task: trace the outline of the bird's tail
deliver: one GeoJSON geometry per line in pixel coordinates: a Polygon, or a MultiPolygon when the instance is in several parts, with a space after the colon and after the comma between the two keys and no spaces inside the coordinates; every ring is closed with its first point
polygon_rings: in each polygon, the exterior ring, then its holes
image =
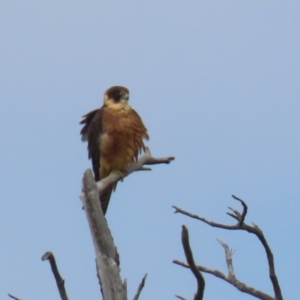
{"type": "Polygon", "coordinates": [[[100,196],[100,202],[103,214],[105,215],[108,207],[109,202],[111,197],[112,191],[114,191],[116,187],[116,184],[115,184],[111,186],[110,186],[104,190],[102,194],[100,196]]]}

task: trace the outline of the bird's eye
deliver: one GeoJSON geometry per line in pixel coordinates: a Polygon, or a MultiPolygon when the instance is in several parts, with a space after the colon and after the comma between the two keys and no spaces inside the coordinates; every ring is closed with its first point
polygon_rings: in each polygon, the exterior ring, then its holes
{"type": "Polygon", "coordinates": [[[116,100],[117,101],[119,101],[122,96],[122,92],[120,90],[116,90],[112,92],[112,98],[116,100]]]}

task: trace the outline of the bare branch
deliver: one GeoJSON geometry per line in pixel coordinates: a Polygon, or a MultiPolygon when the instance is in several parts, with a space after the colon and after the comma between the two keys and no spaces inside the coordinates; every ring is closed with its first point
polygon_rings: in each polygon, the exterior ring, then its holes
{"type": "MultiPolygon", "coordinates": [[[[234,280],[228,278],[228,277],[218,270],[214,270],[206,267],[204,266],[197,265],[197,268],[199,271],[214,275],[214,276],[219,278],[225,281],[234,286],[239,290],[255,297],[262,300],[277,300],[277,299],[270,296],[252,287],[251,287],[240,281],[235,278],[234,280]]],[[[186,268],[190,268],[189,267],[188,263],[177,260],[173,260],[173,263],[177,264],[186,268]]]]}
{"type": "Polygon", "coordinates": [[[121,300],[127,300],[127,292],[126,281],[122,282],[120,275],[119,262],[119,256],[105,218],[101,209],[99,199],[99,191],[93,176],[92,172],[89,168],[84,174],[83,181],[83,191],[81,198],[88,221],[93,241],[96,256],[97,272],[99,276],[101,285],[101,289],[104,299],[121,300]]]}
{"type": "Polygon", "coordinates": [[[239,224],[241,227],[245,219],[248,209],[248,208],[245,202],[241,199],[234,195],[232,195],[233,198],[241,203],[243,207],[243,212],[241,217],[240,218],[239,224]]]}
{"type": "MultiPolygon", "coordinates": [[[[213,270],[208,268],[204,266],[201,266],[197,265],[197,268],[202,272],[208,273],[213,275],[221,279],[226,280],[226,277],[221,271],[217,270],[213,270]]],[[[188,263],[177,260],[173,260],[173,263],[184,267],[186,268],[190,268],[189,267],[188,263]]]]}
{"type": "Polygon", "coordinates": [[[225,225],[208,220],[202,217],[192,213],[186,211],[176,206],[172,206],[175,210],[174,214],[175,213],[180,213],[182,214],[190,217],[201,221],[213,227],[221,228],[226,229],[236,229],[236,228],[235,224],[234,226],[229,225],[225,225]]]}
{"type": "Polygon", "coordinates": [[[8,296],[13,299],[16,300],[23,300],[21,299],[16,297],[8,293],[8,296]]]}
{"type": "Polygon", "coordinates": [[[181,235],[182,243],[186,258],[191,270],[195,277],[197,281],[197,291],[194,297],[194,300],[202,300],[203,298],[204,291],[205,285],[205,281],[202,275],[197,268],[195,263],[194,260],[192,251],[190,247],[189,240],[189,235],[187,227],[183,225],[182,228],[182,233],[181,235]]]}
{"type": "Polygon", "coordinates": [[[145,284],[146,279],[147,275],[146,273],[142,280],[140,284],[139,285],[137,292],[134,298],[132,299],[134,300],[138,300],[141,292],[145,284]]]}
{"type": "Polygon", "coordinates": [[[186,300],[188,299],[181,297],[183,296],[176,295],[174,296],[182,300],[186,300]]]}
{"type": "MultiPolygon", "coordinates": [[[[269,276],[274,290],[275,298],[273,298],[263,293],[264,297],[259,299],[270,299],[283,300],[277,276],[276,275],[273,254],[269,245],[268,244],[262,231],[254,222],[252,227],[244,222],[248,209],[246,203],[241,199],[233,195],[232,196],[233,198],[241,203],[243,207],[243,212],[241,213],[231,208],[229,209],[234,213],[226,213],[238,221],[235,225],[227,225],[219,223],[214,222],[192,213],[185,211],[178,207],[174,206],[172,207],[175,209],[175,213],[180,213],[190,217],[201,221],[213,227],[231,230],[243,230],[253,234],[259,239],[265,250],[268,262],[269,270],[269,276]],[[263,298],[267,296],[268,298],[263,298]]],[[[229,282],[229,280],[220,277],[213,273],[212,274],[229,282]]],[[[243,282],[242,286],[246,286],[243,282]]],[[[233,284],[235,286],[241,290],[239,287],[233,284]]],[[[244,293],[248,291],[243,290],[244,293]]]]}
{"type": "Polygon", "coordinates": [[[229,212],[225,213],[230,216],[236,220],[239,221],[239,218],[236,216],[237,215],[229,212]]]}
{"type": "Polygon", "coordinates": [[[232,256],[233,252],[226,243],[225,243],[219,239],[216,240],[223,246],[223,247],[225,251],[225,255],[228,271],[228,278],[233,279],[235,279],[235,275],[234,272],[232,256]]]}
{"type": "Polygon", "coordinates": [[[42,259],[43,261],[48,260],[50,264],[52,272],[54,276],[57,286],[60,296],[62,300],[68,300],[68,297],[65,289],[64,282],[65,282],[63,278],[61,277],[57,267],[56,261],[54,256],[52,252],[48,251],[42,257],[42,259]]]}
{"type": "Polygon", "coordinates": [[[104,190],[109,186],[110,186],[114,183],[124,178],[133,172],[137,171],[146,170],[151,170],[150,168],[144,167],[144,165],[165,164],[169,164],[172,160],[176,159],[174,157],[170,157],[156,158],[152,157],[150,151],[148,147],[146,147],[146,150],[144,154],[138,158],[138,160],[129,164],[127,168],[127,172],[125,174],[121,174],[116,172],[110,174],[110,175],[103,179],[98,182],[96,182],[100,192],[104,190]]]}
{"type": "Polygon", "coordinates": [[[241,219],[241,215],[239,211],[236,210],[231,207],[227,207],[234,213],[235,219],[240,220],[241,219]]]}
{"type": "Polygon", "coordinates": [[[170,157],[156,158],[150,157],[145,164],[147,165],[164,164],[168,164],[175,159],[174,157],[170,157]]]}

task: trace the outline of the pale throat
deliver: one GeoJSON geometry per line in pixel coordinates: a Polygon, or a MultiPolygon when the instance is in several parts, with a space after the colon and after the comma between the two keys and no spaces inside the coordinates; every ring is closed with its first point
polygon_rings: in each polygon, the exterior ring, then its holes
{"type": "Polygon", "coordinates": [[[105,99],[104,103],[109,109],[117,111],[125,111],[127,112],[133,109],[131,107],[128,103],[128,101],[124,100],[122,100],[116,103],[113,99],[105,99]]]}

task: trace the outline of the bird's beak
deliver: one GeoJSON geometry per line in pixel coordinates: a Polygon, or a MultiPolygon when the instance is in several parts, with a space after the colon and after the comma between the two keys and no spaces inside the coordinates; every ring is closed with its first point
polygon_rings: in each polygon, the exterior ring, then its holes
{"type": "Polygon", "coordinates": [[[123,100],[128,101],[129,99],[129,94],[127,93],[125,94],[123,94],[121,98],[123,100]]]}

